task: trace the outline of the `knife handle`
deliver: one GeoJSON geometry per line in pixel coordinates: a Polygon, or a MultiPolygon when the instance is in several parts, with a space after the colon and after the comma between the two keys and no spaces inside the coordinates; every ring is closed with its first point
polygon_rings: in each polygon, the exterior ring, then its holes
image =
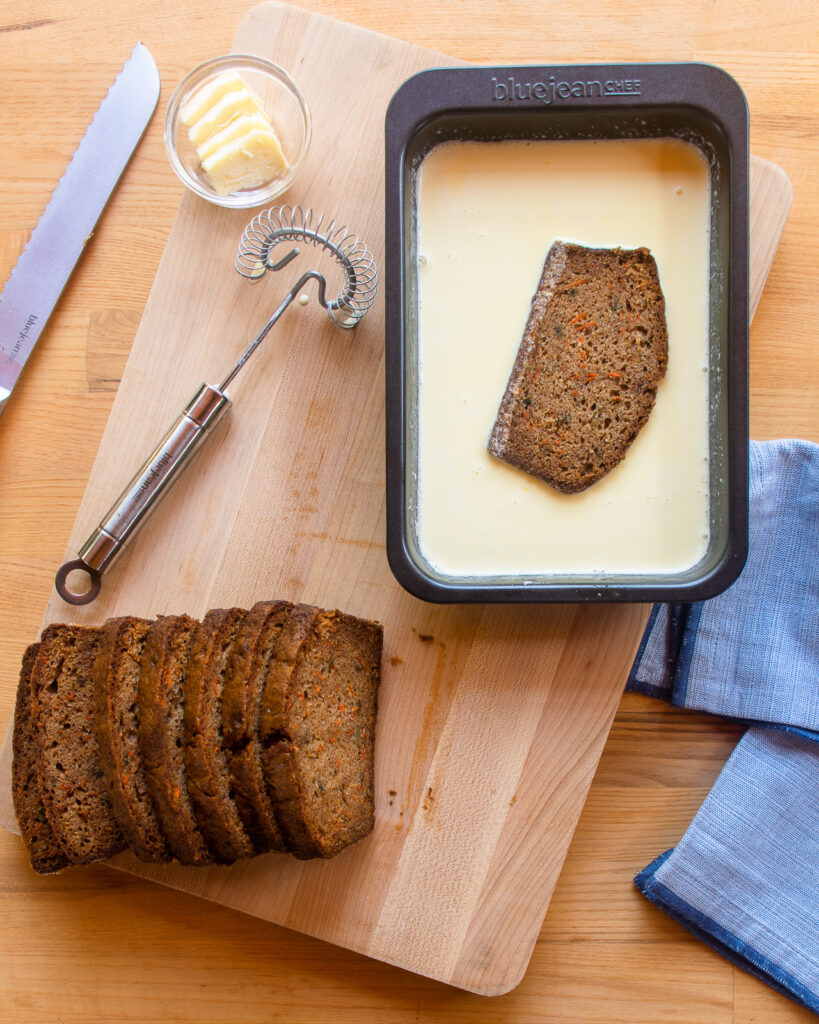
{"type": "Polygon", "coordinates": [[[102,574],[111,566],[127,542],[136,532],[179,476],[182,470],[229,408],[230,400],[223,391],[208,384],[203,384],[117,499],[99,525],[79,551],[78,558],[64,564],[56,574],[55,589],[66,602],[77,605],[92,602],[100,591],[102,574]],[[73,572],[85,573],[91,584],[82,592],[68,586],[68,576],[73,572]]]}

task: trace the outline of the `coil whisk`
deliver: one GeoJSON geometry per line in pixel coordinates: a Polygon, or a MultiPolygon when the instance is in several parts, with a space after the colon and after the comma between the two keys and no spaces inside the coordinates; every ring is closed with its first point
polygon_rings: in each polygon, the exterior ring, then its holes
{"type": "Polygon", "coordinates": [[[274,253],[282,243],[295,243],[328,251],[344,272],[344,287],[334,299],[327,300],[325,294],[326,281],[316,271],[309,275],[319,280],[319,299],[333,322],[343,328],[353,328],[372,305],[377,291],[377,269],[373,255],[356,235],[333,219],[326,220],[323,214],[316,215],[311,208],[283,206],[261,212],[248,224],[241,238],[235,261],[235,268],[241,276],[257,281],[268,270],[279,270],[298,254],[299,249],[292,249],[276,261],[274,253]]]}

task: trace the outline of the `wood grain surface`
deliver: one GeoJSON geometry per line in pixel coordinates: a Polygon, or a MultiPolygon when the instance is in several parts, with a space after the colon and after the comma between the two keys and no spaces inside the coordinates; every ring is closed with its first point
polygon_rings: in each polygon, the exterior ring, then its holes
{"type": "MultiPolygon", "coordinates": [[[[31,876],[10,836],[2,836],[4,914],[0,997],[15,1019],[278,1020],[468,1020],[488,1013],[498,1020],[802,1020],[805,1014],[685,936],[632,891],[631,875],[680,836],[740,733],[733,727],[662,708],[641,698],[624,698],[526,977],[518,990],[490,1003],[302,937],[101,869],[44,881],[31,876]]],[[[508,61],[671,57],[715,60],[737,75],[752,104],[752,149],[784,165],[795,186],[795,205],[752,335],[752,434],[816,437],[816,346],[804,321],[816,312],[809,267],[816,266],[815,211],[815,125],[798,97],[816,74],[806,46],[811,25],[808,6],[669,5],[663,24],[636,3],[607,18],[596,5],[576,5],[575,22],[547,17],[550,4],[316,4],[317,9],[469,59],[508,61]]],[[[4,474],[0,513],[9,565],[4,580],[3,655],[0,670],[4,713],[10,713],[18,657],[37,629],[103,429],[118,371],[155,274],[179,194],[162,155],[159,119],[155,119],[30,365],[0,430],[0,458],[4,474]]],[[[117,10],[44,3],[34,13],[24,5],[6,5],[0,39],[4,70],[2,122],[3,277],[7,274],[108,81],[138,34],[159,60],[164,92],[192,63],[225,49],[245,9],[239,5],[132,4],[117,10]],[[38,106],[49,110],[50,136],[30,121],[38,106]]]]}

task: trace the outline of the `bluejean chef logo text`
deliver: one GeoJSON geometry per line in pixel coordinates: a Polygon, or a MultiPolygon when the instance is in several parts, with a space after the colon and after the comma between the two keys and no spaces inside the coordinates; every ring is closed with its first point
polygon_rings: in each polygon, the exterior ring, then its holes
{"type": "Polygon", "coordinates": [[[548,80],[532,81],[520,81],[514,75],[501,79],[492,76],[492,102],[538,101],[545,105],[573,97],[587,99],[602,97],[641,94],[641,79],[575,80],[559,80],[551,76],[548,80]]]}

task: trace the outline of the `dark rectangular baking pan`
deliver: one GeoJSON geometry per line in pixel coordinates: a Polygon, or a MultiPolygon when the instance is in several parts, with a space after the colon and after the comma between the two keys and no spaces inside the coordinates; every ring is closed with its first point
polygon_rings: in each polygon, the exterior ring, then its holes
{"type": "Polygon", "coordinates": [[[527,602],[694,601],[716,596],[740,575],[747,553],[748,509],[748,108],[740,87],[727,73],[713,66],[693,63],[495,67],[432,69],[408,79],[395,94],[386,114],[386,429],[387,555],[392,572],[405,589],[419,598],[436,602],[527,602]],[[424,560],[415,535],[417,424],[415,407],[417,324],[415,189],[417,170],[431,148],[449,140],[552,139],[611,139],[677,137],[693,141],[705,152],[711,166],[711,225],[709,318],[710,446],[710,545],[704,558],[692,569],[676,575],[572,576],[448,577],[439,573],[424,560]]]}

